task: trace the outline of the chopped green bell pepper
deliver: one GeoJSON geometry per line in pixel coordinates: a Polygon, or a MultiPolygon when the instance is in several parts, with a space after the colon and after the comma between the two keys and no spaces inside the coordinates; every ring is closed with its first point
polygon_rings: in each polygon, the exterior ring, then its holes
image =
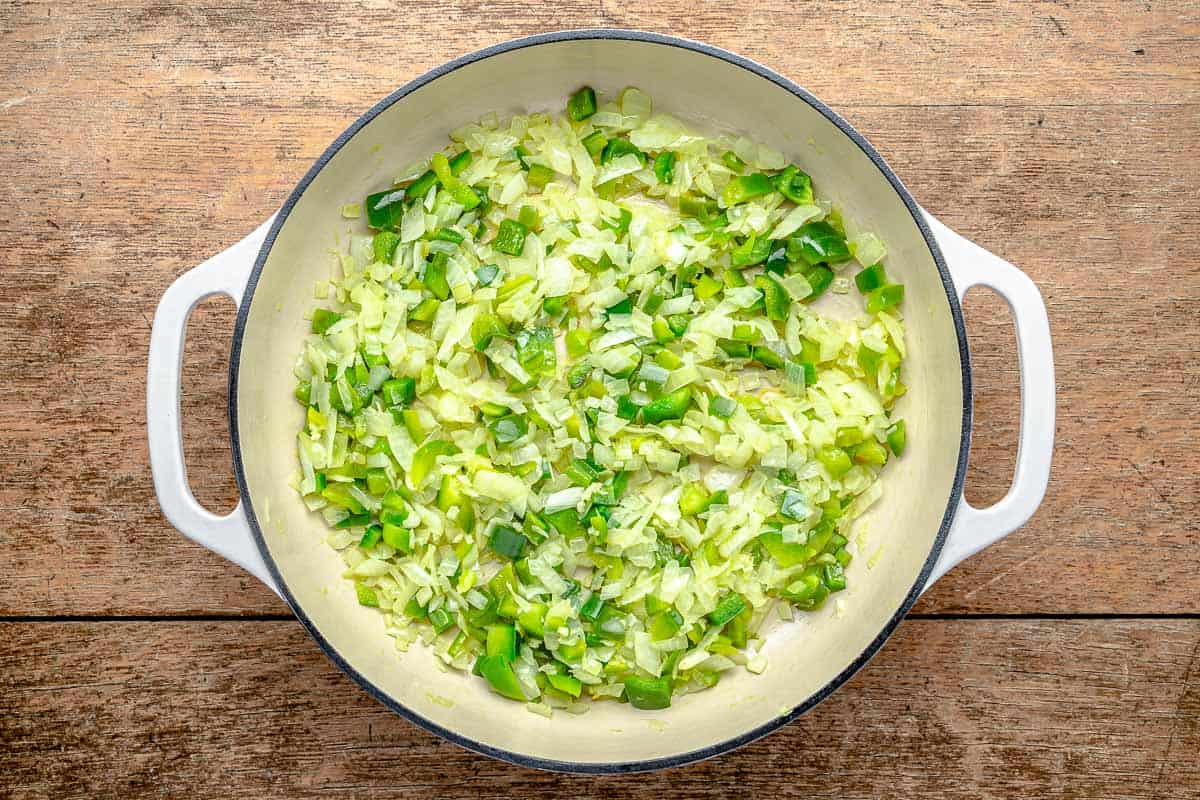
{"type": "Polygon", "coordinates": [[[629,676],[624,681],[626,698],[633,707],[644,710],[656,710],[668,708],[671,703],[671,684],[669,678],[643,678],[636,676],[629,676]]]}
{"type": "Polygon", "coordinates": [[[499,656],[485,656],[480,657],[477,662],[479,672],[496,692],[511,699],[524,702],[526,698],[523,692],[509,661],[499,656]]]}
{"type": "Polygon", "coordinates": [[[312,333],[323,334],[337,322],[342,319],[342,315],[324,308],[318,308],[314,310],[311,325],[312,333]]]}
{"type": "Polygon", "coordinates": [[[652,402],[643,408],[641,413],[643,419],[646,424],[658,425],[665,421],[682,419],[692,402],[692,396],[690,387],[683,387],[652,402]]]}
{"type": "Polygon", "coordinates": [[[528,231],[527,227],[516,220],[506,219],[501,222],[496,235],[492,242],[492,247],[498,251],[514,257],[521,256],[523,252],[528,231]]]}
{"type": "Polygon", "coordinates": [[[383,230],[396,227],[400,222],[404,212],[404,202],[407,192],[403,189],[391,189],[385,191],[368,195],[364,204],[366,208],[369,227],[379,230],[383,230]]]}
{"type": "Polygon", "coordinates": [[[567,101],[567,113],[571,120],[578,122],[588,118],[595,114],[597,110],[597,101],[594,89],[589,86],[584,86],[572,95],[567,101]]]}
{"type": "Polygon", "coordinates": [[[872,314],[878,313],[900,303],[904,297],[904,285],[894,283],[885,285],[871,291],[867,294],[866,305],[867,313],[872,314]]]}
{"type": "Polygon", "coordinates": [[[763,173],[753,173],[748,175],[735,177],[726,185],[722,192],[722,199],[726,207],[731,207],[748,201],[753,198],[768,194],[774,190],[773,182],[763,173]]]}
{"type": "Polygon", "coordinates": [[[887,429],[886,436],[888,445],[892,452],[898,457],[902,455],[905,449],[906,443],[906,427],[904,419],[898,419],[887,429]]]}
{"type": "Polygon", "coordinates": [[[654,164],[654,172],[659,182],[666,185],[673,184],[674,170],[677,158],[677,154],[673,151],[663,151],[656,158],[654,164]]]}
{"type": "Polygon", "coordinates": [[[846,238],[826,221],[818,221],[805,224],[788,240],[787,255],[791,262],[803,261],[810,265],[825,263],[835,263],[847,260],[851,257],[846,238]]]}
{"type": "Polygon", "coordinates": [[[489,545],[493,551],[509,559],[515,559],[520,557],[528,543],[528,538],[520,532],[509,526],[501,524],[495,526],[489,537],[489,545]]]}

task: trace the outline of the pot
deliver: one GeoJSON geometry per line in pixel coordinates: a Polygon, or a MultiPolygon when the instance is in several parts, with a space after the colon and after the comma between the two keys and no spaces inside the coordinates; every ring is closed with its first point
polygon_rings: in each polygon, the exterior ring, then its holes
{"type": "Polygon", "coordinates": [[[466,748],[524,765],[575,772],[615,772],[669,767],[716,755],[755,739],[795,719],[835,690],[876,653],[923,591],[955,564],[1024,524],[1039,504],[1047,486],[1054,431],[1054,384],[1050,335],[1044,303],[1033,283],[1015,267],[949,230],[920,208],[878,153],[848,123],[794,83],[767,68],[721,49],[666,36],[622,30],[583,30],[533,36],[463,56],[416,79],[371,108],[328,147],[274,216],[244,239],[179,278],[165,293],[155,315],[149,357],[147,409],[151,463],[163,514],[183,533],[246,569],[279,594],[333,661],[369,693],[407,719],[466,748]],[[382,614],[358,604],[340,557],[324,543],[324,522],[306,509],[287,481],[297,466],[293,442],[303,413],[292,397],[293,369],[315,280],[327,276],[338,207],[386,184],[395,169],[443,145],[447,131],[488,111],[558,110],[569,93],[586,83],[608,92],[636,84],[669,110],[705,125],[745,131],[797,160],[847,217],[863,221],[889,245],[888,271],[907,286],[908,392],[897,410],[907,420],[910,449],[884,472],[885,499],[859,522],[868,550],[853,560],[844,600],[769,631],[765,650],[770,666],[761,676],[739,670],[707,692],[687,695],[662,712],[640,712],[625,704],[598,703],[582,717],[559,713],[546,720],[490,692],[484,682],[436,668],[433,656],[420,645],[400,654],[384,631],[382,614]],[[989,509],[974,509],[962,497],[972,422],[971,370],[960,300],[970,286],[988,285],[1006,299],[1015,317],[1019,341],[1022,411],[1017,465],[1012,489],[989,509]],[[187,317],[197,301],[221,293],[239,305],[229,375],[229,427],[241,502],[231,514],[218,517],[199,506],[187,486],[179,420],[180,363],[187,317]]]}

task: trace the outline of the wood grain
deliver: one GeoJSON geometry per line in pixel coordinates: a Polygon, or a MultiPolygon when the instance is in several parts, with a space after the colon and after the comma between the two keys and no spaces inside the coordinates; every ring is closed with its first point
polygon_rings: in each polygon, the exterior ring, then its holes
{"type": "Polygon", "coordinates": [[[697,797],[876,798],[880,797],[999,798],[1031,797],[1192,798],[1200,776],[1200,621],[950,621],[910,620],[873,663],[830,699],[792,725],[742,750],[695,766],[647,775],[606,778],[560,776],[502,764],[441,741],[376,704],[334,668],[295,622],[22,624],[0,626],[0,742],[5,753],[3,778],[14,798],[76,798],[212,796],[227,798],[290,797],[697,797]]]}
{"type": "MultiPolygon", "coordinates": [[[[1200,2],[946,0],[935,4],[596,0],[580,3],[252,0],[218,4],[80,1],[0,3],[0,549],[0,710],[0,797],[677,797],[1192,798],[1200,792],[1200,457],[1196,450],[1200,358],[1195,315],[1200,289],[1200,2]],[[157,513],[145,448],[144,370],[151,315],[170,280],[249,231],[274,209],[329,141],[381,95],[450,58],[518,35],[584,26],[625,26],[674,33],[732,49],[789,75],[835,107],[872,140],[925,206],[951,226],[1024,268],[1039,285],[1050,311],[1059,388],[1056,461],[1046,502],[1028,526],[951,572],[917,606],[918,613],[966,616],[910,619],[862,674],[795,725],[720,760],[649,776],[600,779],[543,774],[480,758],[434,738],[377,705],[335,669],[293,620],[235,619],[287,612],[256,580],[183,539],[157,513]],[[1146,615],[1137,619],[1060,619],[1078,614],[1146,615]],[[1041,615],[1040,619],[996,619],[978,614],[1041,615]]],[[[976,291],[967,300],[978,416],[967,496],[981,506],[1004,495],[1013,467],[1018,403],[1011,317],[996,296],[976,291]]],[[[193,490],[214,511],[236,503],[226,434],[225,378],[234,310],[227,301],[206,301],[192,318],[184,369],[183,419],[193,490]]]]}

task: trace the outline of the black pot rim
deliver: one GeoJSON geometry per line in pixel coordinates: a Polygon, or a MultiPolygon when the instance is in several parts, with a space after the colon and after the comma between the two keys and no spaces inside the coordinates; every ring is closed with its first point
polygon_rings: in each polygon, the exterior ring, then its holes
{"type": "Polygon", "coordinates": [[[253,266],[238,313],[232,343],[228,390],[231,449],[240,496],[255,541],[272,578],[298,619],[334,663],[373,697],[410,722],[469,750],[522,766],[569,773],[616,774],[677,767],[723,754],[756,740],[793,721],[833,693],[876,654],[918,598],[942,550],[962,494],[969,452],[972,415],[971,373],[965,327],[954,284],[935,239],[913,197],[875,149],[852,126],[802,87],[763,65],[724,49],[682,38],[637,30],[594,28],[544,33],[500,43],[454,59],[405,84],[368,110],[332,142],[292,191],[272,224],[253,266]],[[398,100],[429,83],[460,68],[497,55],[529,47],[573,40],[616,40],[642,42],[690,50],[734,65],[782,87],[830,120],[868,156],[901,198],[921,233],[938,268],[954,322],[959,348],[963,396],[962,431],[955,477],[937,537],[919,574],[896,613],[850,665],[791,711],[742,734],[705,747],[668,757],[614,762],[577,762],[538,758],[485,744],[431,721],[391,697],[351,665],[321,633],[296,600],[267,547],[247,487],[237,418],[240,354],[250,305],[265,263],[280,230],[303,193],[332,157],[362,128],[398,100]]]}

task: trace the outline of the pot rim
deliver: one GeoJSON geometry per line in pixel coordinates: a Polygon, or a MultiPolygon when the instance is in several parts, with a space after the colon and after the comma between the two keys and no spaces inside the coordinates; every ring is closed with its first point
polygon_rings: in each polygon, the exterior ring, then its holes
{"type": "Polygon", "coordinates": [[[289,195],[270,228],[251,271],[235,323],[229,368],[228,405],[231,452],[240,498],[256,544],[271,575],[290,608],[328,657],[371,696],[405,719],[465,749],[518,765],[553,771],[586,774],[619,774],[677,767],[726,753],[763,737],[801,716],[839,688],[877,653],[919,597],[942,550],[962,495],[969,453],[972,418],[971,368],[964,320],[954,285],[942,254],[914,198],[882,157],[856,129],[805,89],[766,66],[722,48],[679,37],[631,29],[591,28],[548,32],[502,42],[453,59],[413,79],[378,102],[343,131],[318,158],[289,195]],[[249,310],[260,276],[278,234],[294,207],[316,176],[357,132],[406,95],[460,68],[488,58],[524,48],[575,40],[610,40],[639,42],[690,50],[725,62],[776,84],[823,115],[856,144],[886,178],[906,206],[937,266],[950,308],[958,342],[963,396],[962,431],[954,480],[936,539],[915,581],[897,610],[874,638],[846,668],[785,715],[778,716],[742,734],[690,751],[666,757],[609,762],[575,762],[531,756],[482,743],[426,718],[380,689],[344,658],[324,636],[298,604],[266,544],[248,489],[242,457],[237,413],[240,355],[249,310]]]}

